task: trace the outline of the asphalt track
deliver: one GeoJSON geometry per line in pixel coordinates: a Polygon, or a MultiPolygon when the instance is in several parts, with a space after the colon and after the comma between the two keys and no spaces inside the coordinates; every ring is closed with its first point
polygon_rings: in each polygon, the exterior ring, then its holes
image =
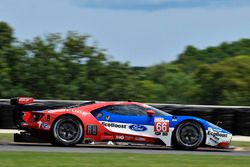
{"type": "Polygon", "coordinates": [[[174,150],[168,147],[158,147],[152,146],[148,147],[142,146],[124,146],[102,145],[88,145],[84,144],[78,145],[74,147],[56,147],[49,144],[37,144],[17,143],[19,144],[11,143],[0,143],[0,151],[22,151],[43,152],[57,152],[78,153],[132,153],[153,154],[179,154],[186,155],[184,154],[201,155],[217,155],[238,156],[250,156],[250,152],[241,151],[227,150],[216,149],[206,148],[199,148],[198,150],[192,151],[188,151],[174,150]]]}

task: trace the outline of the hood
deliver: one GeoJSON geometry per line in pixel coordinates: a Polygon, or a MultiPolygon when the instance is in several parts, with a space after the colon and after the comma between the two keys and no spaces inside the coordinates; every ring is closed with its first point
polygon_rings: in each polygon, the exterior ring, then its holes
{"type": "Polygon", "coordinates": [[[171,117],[173,118],[172,121],[174,126],[178,124],[183,121],[188,120],[193,120],[198,122],[203,126],[205,130],[211,130],[217,132],[231,134],[230,132],[212,123],[201,118],[190,116],[177,116],[179,115],[171,117]]]}

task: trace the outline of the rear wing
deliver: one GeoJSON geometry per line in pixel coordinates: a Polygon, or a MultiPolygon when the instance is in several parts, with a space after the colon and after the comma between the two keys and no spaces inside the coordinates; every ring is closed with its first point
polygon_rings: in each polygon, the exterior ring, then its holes
{"type": "Polygon", "coordinates": [[[10,104],[13,105],[22,105],[29,104],[33,103],[34,99],[35,98],[29,97],[14,97],[16,98],[11,98],[10,100],[10,104]]]}

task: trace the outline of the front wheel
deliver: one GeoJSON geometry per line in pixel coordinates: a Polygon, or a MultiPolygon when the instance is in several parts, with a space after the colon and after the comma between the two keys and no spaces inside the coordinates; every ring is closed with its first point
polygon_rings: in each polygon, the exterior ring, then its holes
{"type": "Polygon", "coordinates": [[[174,134],[174,140],[173,144],[174,148],[182,149],[187,150],[193,150],[200,146],[202,143],[204,139],[204,132],[200,124],[194,121],[188,121],[181,123],[177,128],[174,134]]]}
{"type": "Polygon", "coordinates": [[[63,116],[56,121],[52,129],[53,144],[55,145],[68,146],[73,146],[81,141],[83,137],[83,127],[80,121],[76,118],[72,116],[63,116]]]}

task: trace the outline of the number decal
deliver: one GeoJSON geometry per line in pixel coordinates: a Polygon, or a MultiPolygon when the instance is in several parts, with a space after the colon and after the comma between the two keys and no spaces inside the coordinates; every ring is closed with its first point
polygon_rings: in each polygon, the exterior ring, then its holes
{"type": "Polygon", "coordinates": [[[161,120],[161,121],[154,122],[154,132],[169,132],[169,121],[165,120],[161,120]]]}

